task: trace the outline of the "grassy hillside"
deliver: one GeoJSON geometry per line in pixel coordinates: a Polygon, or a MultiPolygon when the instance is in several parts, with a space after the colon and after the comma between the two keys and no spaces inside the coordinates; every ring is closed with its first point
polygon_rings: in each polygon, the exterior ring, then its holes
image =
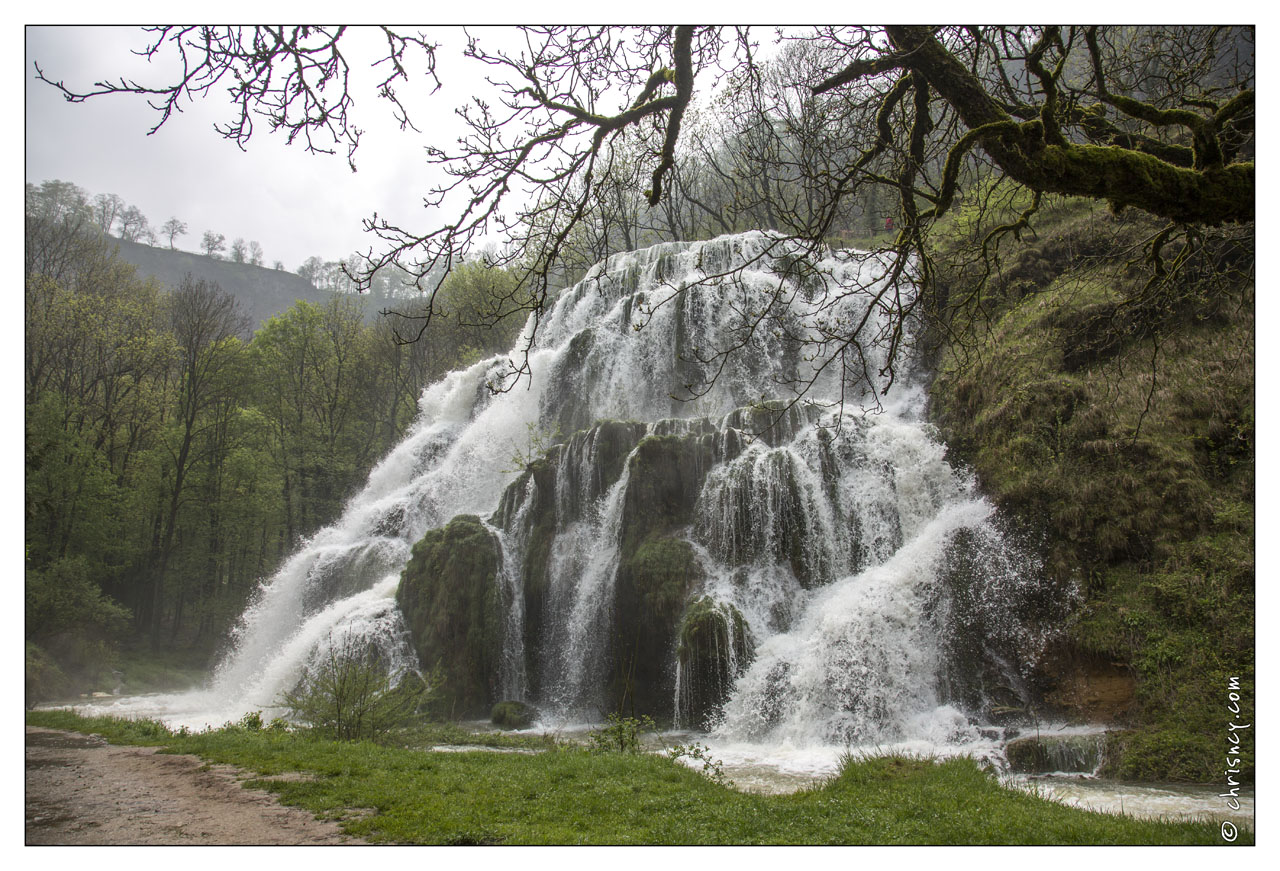
{"type": "MultiPolygon", "coordinates": [[[[1110,747],[1109,773],[1126,778],[1219,781],[1223,778],[1230,678],[1238,679],[1245,709],[1235,722],[1252,724],[1254,579],[1254,348],[1252,237],[1242,232],[1209,234],[1200,249],[1169,270],[1176,247],[1166,253],[1167,280],[1151,287],[1146,243],[1161,228],[1074,201],[1049,208],[1020,243],[1005,246],[979,298],[960,313],[938,351],[932,411],[956,458],[972,466],[992,499],[1043,545],[1048,573],[1063,586],[1078,589],[1081,602],[1062,639],[1041,664],[1046,713],[1127,726],[1110,747]]],[[[935,289],[954,304],[974,286],[983,267],[960,256],[987,228],[965,225],[962,216],[939,251],[941,268],[935,289]]]]}
{"type": "MultiPolygon", "coordinates": [[[[112,238],[111,242],[117,246],[120,259],[136,267],[140,277],[153,277],[168,287],[177,287],[186,274],[218,284],[222,289],[236,297],[250,321],[251,328],[256,329],[271,317],[291,309],[299,299],[323,306],[335,295],[332,291],[317,288],[310,281],[292,272],[214,258],[200,254],[145,245],[112,238]]],[[[403,305],[403,300],[391,300],[374,292],[366,292],[360,295],[365,302],[365,321],[370,324],[382,309],[403,305]]]]}

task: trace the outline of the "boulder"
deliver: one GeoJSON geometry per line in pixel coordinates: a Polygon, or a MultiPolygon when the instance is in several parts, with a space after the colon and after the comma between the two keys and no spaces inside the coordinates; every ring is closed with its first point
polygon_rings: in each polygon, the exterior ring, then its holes
{"type": "Polygon", "coordinates": [[[709,596],[703,596],[690,604],[684,613],[680,626],[677,654],[680,673],[679,726],[704,729],[709,727],[727,698],[735,680],[741,675],[754,656],[754,643],[747,622],[735,606],[717,601],[709,596]]]}
{"type": "Polygon", "coordinates": [[[444,528],[430,531],[414,545],[410,561],[402,573],[396,600],[408,627],[412,644],[425,671],[439,665],[444,672],[443,706],[453,717],[484,716],[490,712],[496,693],[506,610],[496,578],[502,556],[497,538],[477,517],[466,515],[453,518],[444,528]]]}
{"type": "Polygon", "coordinates": [[[1010,741],[1005,747],[1005,755],[1011,771],[1022,773],[1083,772],[1092,774],[1100,765],[1105,744],[1105,733],[1054,736],[1048,735],[1027,736],[1010,741]]]}
{"type": "Polygon", "coordinates": [[[500,728],[510,730],[525,729],[532,725],[537,715],[536,709],[520,701],[508,700],[497,703],[492,709],[490,717],[491,722],[500,728]]]}

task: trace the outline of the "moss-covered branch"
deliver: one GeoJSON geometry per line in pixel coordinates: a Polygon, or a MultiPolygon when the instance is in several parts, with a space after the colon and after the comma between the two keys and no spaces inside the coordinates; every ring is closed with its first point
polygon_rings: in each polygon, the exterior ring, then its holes
{"type": "MultiPolygon", "coordinates": [[[[1214,122],[1187,110],[1148,110],[1131,105],[1100,88],[1102,101],[1123,104],[1122,110],[1153,124],[1183,124],[1194,129],[1196,156],[1193,169],[1175,165],[1157,156],[1117,145],[1101,146],[1066,142],[1046,133],[1043,120],[1021,123],[1014,132],[1012,117],[983,86],[981,81],[941,44],[928,27],[898,26],[886,28],[904,65],[922,74],[971,130],[985,128],[993,132],[979,137],[982,147],[1007,176],[1035,191],[1088,197],[1107,201],[1116,209],[1134,207],[1179,223],[1216,224],[1254,220],[1254,170],[1252,162],[1223,166],[1220,150],[1215,151],[1214,122]]],[[[1222,109],[1228,119],[1245,112],[1247,98],[1243,98],[1229,109],[1222,109]]],[[[1042,82],[1053,78],[1046,73],[1042,82]]]]}

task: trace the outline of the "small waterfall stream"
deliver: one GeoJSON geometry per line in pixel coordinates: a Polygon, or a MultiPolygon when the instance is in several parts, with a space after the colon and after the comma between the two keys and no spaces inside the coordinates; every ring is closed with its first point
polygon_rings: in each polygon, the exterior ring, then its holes
{"type": "Polygon", "coordinates": [[[799,340],[817,341],[868,316],[873,330],[890,327],[877,301],[886,263],[854,252],[823,253],[796,279],[794,264],[806,256],[795,244],[758,231],[699,243],[670,243],[611,257],[562,294],[540,327],[530,379],[501,394],[487,390],[510,373],[504,357],[451,373],[422,393],[418,420],[400,445],[376,467],[337,521],[308,540],[261,589],[236,629],[230,651],[204,691],[120,701],[98,710],[160,717],[176,725],[218,725],[253,709],[271,712],[325,645],[350,632],[376,641],[394,668],[410,668],[415,656],[393,596],[415,541],[461,514],[479,515],[499,545],[504,630],[496,684],[502,696],[534,703],[545,726],[595,719],[612,704],[610,669],[621,660],[620,622],[639,610],[632,677],[661,716],[704,734],[730,758],[745,747],[825,754],[847,746],[984,747],[992,743],[984,718],[991,705],[1025,702],[1024,674],[1042,642],[1042,616],[1027,604],[1044,595],[1037,564],[1007,538],[970,478],[947,464],[943,447],[924,420],[925,392],[907,376],[877,413],[862,415],[856,404],[870,388],[853,377],[852,361],[819,368],[799,340]],[[536,434],[560,441],[541,468],[507,471],[536,434]],[[796,385],[812,383],[803,401],[788,404],[796,385]]]}

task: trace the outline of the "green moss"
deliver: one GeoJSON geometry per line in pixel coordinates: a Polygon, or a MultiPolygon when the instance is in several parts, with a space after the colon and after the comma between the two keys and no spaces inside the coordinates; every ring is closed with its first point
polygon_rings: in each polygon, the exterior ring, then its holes
{"type": "Polygon", "coordinates": [[[702,596],[690,604],[681,620],[677,656],[682,672],[680,707],[683,727],[706,728],[724,703],[734,682],[754,658],[754,641],[745,618],[735,606],[717,601],[709,596],[702,596]]]}
{"type": "Polygon", "coordinates": [[[495,704],[490,713],[490,721],[503,729],[525,729],[532,725],[537,713],[531,706],[519,701],[505,701],[495,704]]]}
{"type": "MultiPolygon", "coordinates": [[[[1138,679],[1133,737],[1118,745],[1114,768],[1152,779],[1216,776],[1226,681],[1233,676],[1250,682],[1253,670],[1253,289],[1246,277],[1223,278],[1215,260],[1185,266],[1185,278],[1153,298],[1117,252],[1152,231],[1140,222],[1122,223],[1097,210],[1055,216],[1041,225],[1039,242],[1024,246],[988,280],[984,316],[953,322],[955,335],[941,355],[931,395],[933,415],[956,458],[973,466],[984,488],[1008,517],[1016,518],[1042,540],[1047,569],[1060,585],[1079,584],[1084,600],[1067,627],[1069,644],[1091,657],[1125,665],[1138,679]],[[1157,747],[1181,748],[1162,765],[1157,747]]],[[[1053,689],[1055,675],[1044,674],[1041,688],[1053,689]]],[[[962,286],[965,277],[952,273],[942,278],[962,286]]]]}
{"type": "Polygon", "coordinates": [[[669,721],[673,713],[674,676],[669,669],[671,651],[685,604],[704,575],[689,541],[652,534],[624,553],[620,561],[617,578],[613,633],[616,645],[612,693],[619,701],[619,708],[625,712],[649,714],[669,721]]]}
{"type": "MultiPolygon", "coordinates": [[[[1166,722],[1138,729],[1112,733],[1108,737],[1106,761],[1099,774],[1105,777],[1134,781],[1150,780],[1199,783],[1225,783],[1227,760],[1226,721],[1219,723],[1217,735],[1174,722],[1166,722]],[[1214,767],[1206,768],[1206,758],[1215,759],[1214,767]]],[[[1242,769],[1232,776],[1241,783],[1252,783],[1254,779],[1253,748],[1250,739],[1241,757],[1242,769]]]]}
{"type": "Polygon", "coordinates": [[[689,525],[693,519],[693,511],[705,477],[714,461],[714,436],[703,433],[686,435],[650,435],[639,441],[630,459],[630,476],[624,506],[624,552],[634,550],[641,540],[653,534],[665,534],[689,525]]]}
{"type": "Polygon", "coordinates": [[[477,517],[464,515],[455,518],[443,529],[432,530],[414,545],[412,556],[402,574],[396,600],[409,628],[410,638],[424,670],[440,666],[444,674],[444,708],[451,716],[482,716],[489,713],[496,690],[498,665],[503,645],[504,608],[496,579],[500,556],[496,538],[477,517]]]}

